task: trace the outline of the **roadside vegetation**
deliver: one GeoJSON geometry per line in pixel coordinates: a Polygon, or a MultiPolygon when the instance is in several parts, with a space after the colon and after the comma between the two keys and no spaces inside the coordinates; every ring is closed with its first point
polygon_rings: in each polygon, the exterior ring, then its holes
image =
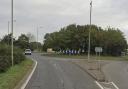
{"type": "Polygon", "coordinates": [[[0,89],[15,89],[13,88],[17,86],[17,85],[28,72],[32,67],[33,63],[33,61],[26,58],[25,55],[24,55],[22,50],[16,47],[14,47],[14,66],[12,66],[11,53],[11,46],[2,43],[1,45],[0,43],[0,89]]]}
{"type": "MultiPolygon", "coordinates": [[[[8,67],[9,69],[12,65],[11,56],[11,46],[9,46],[5,44],[0,44],[0,72],[4,72],[8,70],[8,67]]],[[[23,55],[23,51],[16,47],[14,47],[14,65],[18,64],[25,60],[26,59],[24,53],[23,55]]]]}
{"type": "Polygon", "coordinates": [[[28,74],[28,71],[32,68],[33,62],[32,60],[28,59],[26,59],[26,60],[20,63],[21,64],[16,64],[16,65],[8,69],[6,72],[0,73],[0,89],[14,89],[23,78],[26,74],[27,72],[28,74]]]}
{"type": "Polygon", "coordinates": [[[32,70],[33,62],[33,61],[29,59],[28,60],[24,54],[24,50],[28,48],[30,48],[34,50],[35,49],[34,47],[29,44],[31,44],[35,46],[37,44],[35,43],[30,43],[29,37],[26,36],[28,35],[21,34],[17,40],[14,37],[14,57],[13,61],[14,65],[12,67],[11,52],[11,34],[7,35],[6,35],[1,39],[0,44],[0,89],[14,89],[24,77],[28,72],[31,68],[32,70]]]}
{"type": "MultiPolygon", "coordinates": [[[[45,50],[45,52],[48,48],[52,48],[54,51],[61,52],[70,51],[72,50],[79,51],[80,54],[87,54],[88,48],[88,35],[90,26],[88,25],[81,25],[71,24],[61,29],[60,31],[51,33],[47,33],[44,38],[45,38],[44,43],[43,50],[45,50]]],[[[109,27],[105,29],[102,28],[98,26],[94,25],[92,25],[92,27],[90,31],[91,33],[91,54],[94,55],[95,53],[95,47],[101,47],[103,48],[103,52],[102,55],[107,56],[120,56],[122,52],[125,52],[127,48],[127,42],[124,36],[123,32],[122,32],[117,28],[113,28],[109,27]]]]}
{"type": "MultiPolygon", "coordinates": [[[[21,49],[23,52],[25,49],[31,49],[33,52],[34,50],[39,50],[39,49],[42,49],[42,44],[40,42],[36,42],[35,39],[34,35],[30,33],[27,34],[22,34],[18,37],[18,39],[15,38],[12,39],[14,40],[14,46],[21,49]],[[37,46],[38,45],[38,47],[37,46]],[[37,49],[38,48],[38,49],[37,49]]],[[[1,39],[1,42],[0,42],[1,44],[7,44],[7,45],[11,45],[11,34],[6,35],[1,39]]]]}

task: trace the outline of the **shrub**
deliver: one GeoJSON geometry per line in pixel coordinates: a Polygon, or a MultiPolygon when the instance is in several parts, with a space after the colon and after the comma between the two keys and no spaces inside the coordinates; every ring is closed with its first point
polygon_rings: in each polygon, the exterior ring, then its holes
{"type": "Polygon", "coordinates": [[[25,56],[22,51],[23,50],[21,50],[17,48],[15,48],[14,51],[14,64],[18,64],[24,60],[25,60],[25,56]]]}
{"type": "Polygon", "coordinates": [[[9,61],[10,58],[4,57],[0,57],[0,72],[5,72],[11,65],[11,63],[9,61]]]}
{"type": "MultiPolygon", "coordinates": [[[[12,63],[11,58],[11,46],[6,45],[4,44],[0,44],[0,72],[4,72],[5,71],[10,67],[12,63]]],[[[22,51],[18,48],[14,47],[14,65],[17,64],[21,63],[24,59],[25,61],[25,57],[22,51]]]]}

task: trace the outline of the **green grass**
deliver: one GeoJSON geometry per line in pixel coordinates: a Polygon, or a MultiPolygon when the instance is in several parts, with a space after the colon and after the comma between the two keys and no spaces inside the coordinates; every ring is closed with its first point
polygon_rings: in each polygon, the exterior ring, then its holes
{"type": "MultiPolygon", "coordinates": [[[[66,55],[52,54],[41,54],[44,56],[55,57],[64,58],[68,58],[81,59],[87,59],[88,58],[87,55],[66,55]]],[[[108,56],[102,56],[101,55],[100,60],[119,60],[128,61],[128,56],[123,57],[119,56],[120,57],[108,56]]],[[[91,59],[96,59],[96,57],[94,54],[92,57],[91,55],[91,59]]],[[[98,60],[100,58],[98,57],[97,57],[98,60]]]]}
{"type": "Polygon", "coordinates": [[[0,89],[14,89],[14,87],[21,81],[19,80],[23,80],[22,79],[31,68],[32,68],[33,62],[32,60],[26,59],[26,60],[21,63],[22,64],[16,65],[14,66],[7,70],[9,71],[2,73],[0,73],[0,89]]]}

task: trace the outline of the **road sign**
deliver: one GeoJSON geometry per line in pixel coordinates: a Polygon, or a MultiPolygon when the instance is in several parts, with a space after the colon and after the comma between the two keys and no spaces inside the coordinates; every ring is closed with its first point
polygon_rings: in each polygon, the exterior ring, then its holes
{"type": "Polygon", "coordinates": [[[99,53],[103,52],[103,51],[102,47],[95,47],[95,52],[101,52],[99,53]]]}
{"type": "Polygon", "coordinates": [[[99,66],[98,68],[101,72],[101,68],[100,59],[100,55],[102,51],[103,53],[103,51],[102,47],[95,47],[96,57],[97,59],[97,55],[99,52],[99,57],[98,64],[99,66]]]}

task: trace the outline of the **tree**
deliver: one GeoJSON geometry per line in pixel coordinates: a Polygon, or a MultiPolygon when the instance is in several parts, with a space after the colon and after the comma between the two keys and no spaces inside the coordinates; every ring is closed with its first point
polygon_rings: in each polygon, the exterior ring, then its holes
{"type": "Polygon", "coordinates": [[[29,45],[29,46],[32,51],[37,50],[38,47],[38,50],[42,50],[42,44],[39,42],[31,42],[29,45]]]}
{"type": "Polygon", "coordinates": [[[24,50],[25,49],[29,48],[29,39],[25,34],[21,34],[21,37],[20,35],[18,39],[15,43],[15,45],[19,47],[24,50]]]}
{"type": "Polygon", "coordinates": [[[31,42],[35,42],[36,40],[35,41],[35,36],[31,33],[29,33],[26,35],[29,39],[29,44],[31,42]]]}
{"type": "MultiPolygon", "coordinates": [[[[11,45],[11,39],[12,37],[11,36],[13,35],[9,34],[7,35],[6,35],[1,39],[1,43],[2,43],[6,44],[11,45]]],[[[15,38],[13,38],[13,41],[15,41],[15,38]]]]}
{"type": "Polygon", "coordinates": [[[121,54],[121,52],[125,51],[126,47],[127,49],[127,44],[126,39],[125,39],[123,34],[119,29],[111,28],[110,27],[108,28],[107,29],[104,33],[104,39],[105,37],[104,41],[105,40],[104,44],[104,48],[106,52],[106,54],[112,55],[116,56],[121,54]]]}
{"type": "MultiPolygon", "coordinates": [[[[44,40],[45,38],[43,48],[45,51],[48,48],[52,48],[56,51],[60,50],[60,49],[64,50],[69,49],[79,50],[79,49],[83,50],[84,49],[87,54],[88,46],[88,36],[90,25],[84,25],[84,26],[72,24],[68,26],[63,28],[58,32],[49,33],[45,35],[44,40]]],[[[94,54],[95,52],[95,47],[102,47],[103,49],[103,55],[111,55],[116,56],[120,55],[122,51],[123,51],[127,48],[127,44],[126,39],[125,39],[123,34],[119,29],[111,28],[110,27],[106,29],[102,29],[102,28],[95,25],[92,25],[91,27],[92,29],[90,30],[91,34],[91,54],[94,54]]]]}

